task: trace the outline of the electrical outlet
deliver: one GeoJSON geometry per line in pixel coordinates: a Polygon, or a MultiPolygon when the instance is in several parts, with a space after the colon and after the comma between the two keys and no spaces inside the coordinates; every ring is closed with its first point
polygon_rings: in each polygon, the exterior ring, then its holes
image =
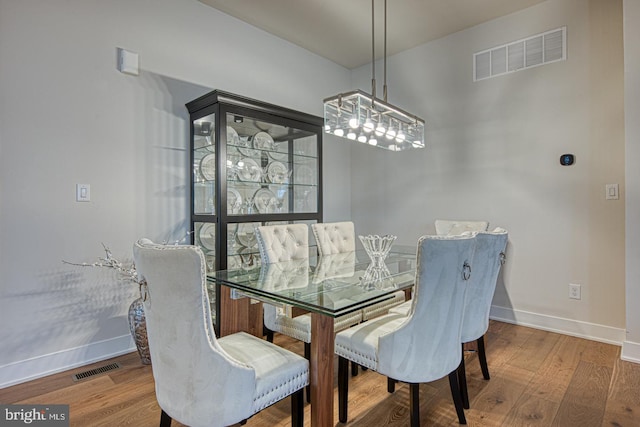
{"type": "Polygon", "coordinates": [[[569,298],[571,299],[575,299],[580,300],[581,298],[581,285],[579,284],[569,284],[569,298]]]}

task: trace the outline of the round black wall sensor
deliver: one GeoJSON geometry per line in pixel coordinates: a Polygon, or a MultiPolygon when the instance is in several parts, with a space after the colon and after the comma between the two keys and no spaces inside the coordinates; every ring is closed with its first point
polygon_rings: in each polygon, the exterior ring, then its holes
{"type": "Polygon", "coordinates": [[[575,160],[575,156],[572,154],[562,154],[560,158],[560,164],[564,166],[569,166],[574,164],[575,160]]]}

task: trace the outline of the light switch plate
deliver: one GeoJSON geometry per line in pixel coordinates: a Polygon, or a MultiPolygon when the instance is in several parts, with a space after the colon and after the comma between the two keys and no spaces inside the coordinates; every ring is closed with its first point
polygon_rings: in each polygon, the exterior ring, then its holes
{"type": "Polygon", "coordinates": [[[90,185],[88,184],[77,184],[76,187],[76,201],[79,202],[88,202],[91,200],[90,197],[90,185]]]}
{"type": "Polygon", "coordinates": [[[619,188],[618,184],[606,184],[605,188],[606,192],[606,200],[618,200],[619,198],[619,188]]]}
{"type": "Polygon", "coordinates": [[[125,73],[136,76],[139,75],[139,61],[138,54],[134,52],[131,52],[121,48],[118,48],[118,70],[123,73],[125,73]]]}

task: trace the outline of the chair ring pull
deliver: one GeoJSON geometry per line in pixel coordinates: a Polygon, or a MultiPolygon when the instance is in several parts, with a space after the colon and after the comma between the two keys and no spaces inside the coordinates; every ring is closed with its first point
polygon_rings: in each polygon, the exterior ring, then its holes
{"type": "Polygon", "coordinates": [[[468,281],[471,275],[471,268],[467,261],[465,261],[463,265],[463,279],[468,281]]]}
{"type": "Polygon", "coordinates": [[[506,255],[503,251],[499,253],[500,264],[503,265],[504,265],[506,261],[506,255]]]}
{"type": "Polygon", "coordinates": [[[148,297],[148,288],[147,283],[145,279],[143,279],[138,282],[139,284],[139,290],[142,301],[147,301],[148,297]]]}

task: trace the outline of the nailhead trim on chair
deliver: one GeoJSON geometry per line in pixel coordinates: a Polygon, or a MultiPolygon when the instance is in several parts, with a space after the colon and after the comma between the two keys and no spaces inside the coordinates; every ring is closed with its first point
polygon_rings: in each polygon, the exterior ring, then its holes
{"type": "Polygon", "coordinates": [[[300,373],[278,386],[254,398],[254,404],[264,397],[276,392],[280,389],[286,388],[283,393],[280,394],[258,407],[255,407],[256,411],[257,412],[277,402],[290,395],[292,391],[296,391],[304,387],[309,384],[308,374],[304,373],[300,373]],[[300,387],[296,387],[295,382],[300,380],[301,377],[304,378],[300,387]]]}
{"type": "Polygon", "coordinates": [[[340,344],[336,343],[335,346],[336,354],[341,355],[348,354],[356,357],[361,360],[353,360],[360,365],[376,371],[377,365],[377,359],[374,359],[362,353],[352,351],[352,349],[340,345],[340,344]],[[338,351],[342,349],[342,352],[338,351]]]}

